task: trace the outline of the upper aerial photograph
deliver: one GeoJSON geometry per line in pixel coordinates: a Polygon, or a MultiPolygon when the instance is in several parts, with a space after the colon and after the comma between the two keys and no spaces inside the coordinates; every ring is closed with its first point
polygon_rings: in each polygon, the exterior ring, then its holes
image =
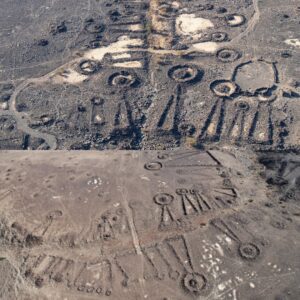
{"type": "Polygon", "coordinates": [[[300,300],[300,0],[0,0],[0,300],[71,300],[118,299],[139,300],[300,300]]]}

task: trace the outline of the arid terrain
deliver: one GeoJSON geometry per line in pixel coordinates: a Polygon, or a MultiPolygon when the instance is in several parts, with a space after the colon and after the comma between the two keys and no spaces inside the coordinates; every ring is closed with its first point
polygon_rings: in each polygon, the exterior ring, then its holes
{"type": "Polygon", "coordinates": [[[0,299],[40,300],[127,299],[180,300],[184,299],[231,300],[300,300],[300,50],[300,4],[298,0],[177,0],[87,0],[81,1],[63,0],[1,0],[0,8],[0,299]]]}

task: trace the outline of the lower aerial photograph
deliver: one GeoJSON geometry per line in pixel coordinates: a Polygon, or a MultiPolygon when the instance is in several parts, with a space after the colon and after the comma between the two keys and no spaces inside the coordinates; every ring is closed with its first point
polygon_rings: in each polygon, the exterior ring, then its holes
{"type": "Polygon", "coordinates": [[[7,300],[247,300],[300,300],[300,4],[298,0],[0,0],[0,299],[7,300]]]}

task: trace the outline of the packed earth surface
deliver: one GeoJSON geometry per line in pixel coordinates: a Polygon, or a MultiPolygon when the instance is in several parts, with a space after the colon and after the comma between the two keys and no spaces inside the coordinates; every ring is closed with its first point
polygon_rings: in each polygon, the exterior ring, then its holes
{"type": "Polygon", "coordinates": [[[189,299],[226,300],[300,300],[300,61],[300,4],[298,0],[173,0],[81,0],[1,0],[0,5],[0,299],[46,299],[132,299],[175,300],[189,299]]]}

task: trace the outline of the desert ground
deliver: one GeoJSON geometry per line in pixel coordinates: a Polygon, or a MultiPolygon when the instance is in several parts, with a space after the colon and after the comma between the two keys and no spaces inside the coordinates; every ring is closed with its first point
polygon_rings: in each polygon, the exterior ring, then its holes
{"type": "Polygon", "coordinates": [[[228,300],[296,300],[300,299],[300,64],[300,2],[295,0],[192,0],[81,0],[1,0],[0,5],[0,299],[42,300],[123,299],[180,300],[185,299],[228,300]]]}

